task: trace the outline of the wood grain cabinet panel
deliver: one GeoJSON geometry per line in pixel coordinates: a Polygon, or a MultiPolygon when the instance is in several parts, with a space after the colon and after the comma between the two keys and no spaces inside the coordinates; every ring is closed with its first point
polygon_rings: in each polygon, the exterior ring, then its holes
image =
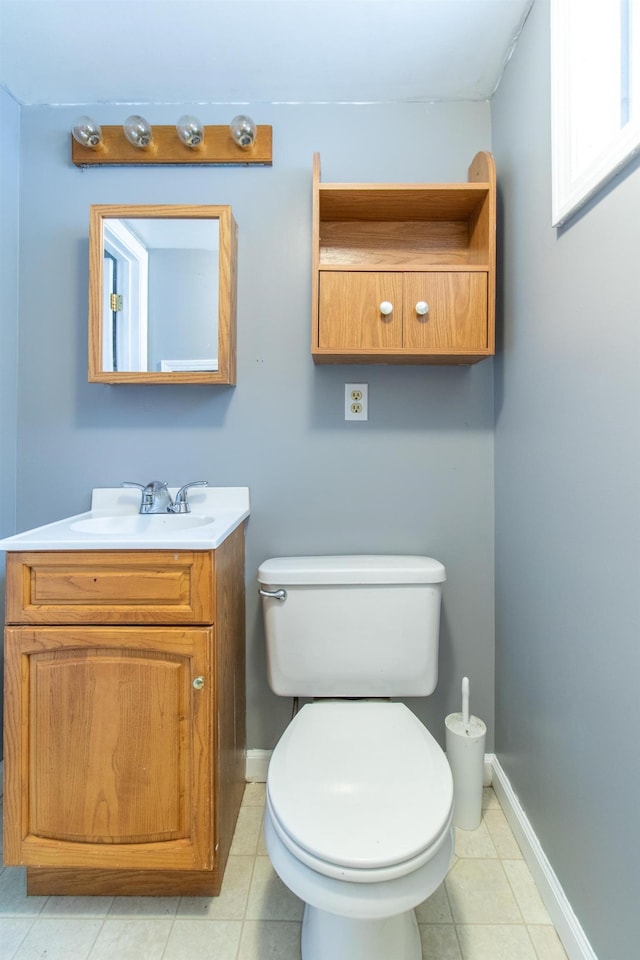
{"type": "Polygon", "coordinates": [[[212,752],[207,749],[213,701],[204,690],[193,690],[192,678],[209,675],[213,628],[129,628],[11,627],[7,629],[7,676],[11,692],[8,740],[24,761],[11,772],[7,798],[6,861],[38,866],[109,867],[151,865],[157,868],[210,869],[212,865],[210,809],[207,786],[212,780],[212,752]]]}
{"type": "Polygon", "coordinates": [[[7,622],[12,623],[208,623],[213,621],[213,553],[204,551],[85,551],[63,552],[9,553],[7,563],[7,622]]]}
{"type": "Polygon", "coordinates": [[[322,349],[339,349],[363,352],[397,350],[407,355],[464,350],[484,350],[488,349],[487,302],[487,274],[460,272],[417,273],[384,273],[376,274],[343,272],[335,273],[321,273],[319,284],[319,344],[322,349]],[[383,304],[391,311],[387,314],[380,309],[383,304]]]}
{"type": "Polygon", "coordinates": [[[26,865],[29,894],[215,894],[219,891],[245,783],[244,529],[240,526],[217,550],[177,554],[169,551],[95,552],[9,554],[7,566],[7,610],[26,621],[7,626],[5,633],[5,749],[4,862],[26,865]],[[176,609],[205,611],[210,623],[178,625],[171,621],[176,609]],[[92,611],[96,621],[85,622],[92,611]]]}
{"type": "Polygon", "coordinates": [[[359,350],[401,348],[403,341],[403,324],[402,313],[403,279],[401,274],[389,273],[385,274],[351,273],[323,273],[320,278],[320,328],[319,341],[322,348],[339,348],[359,350]],[[394,308],[388,316],[380,313],[381,302],[389,302],[394,308]]]}
{"type": "Polygon", "coordinates": [[[404,277],[404,333],[403,344],[409,350],[427,351],[432,350],[486,350],[488,346],[487,309],[487,275],[480,273],[440,272],[436,273],[411,273],[404,277]],[[420,314],[416,309],[417,305],[428,304],[427,314],[420,314]]]}

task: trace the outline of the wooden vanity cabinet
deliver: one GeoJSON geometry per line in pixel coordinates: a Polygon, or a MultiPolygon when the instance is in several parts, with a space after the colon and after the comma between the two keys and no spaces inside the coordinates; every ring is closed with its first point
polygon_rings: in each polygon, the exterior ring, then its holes
{"type": "Polygon", "coordinates": [[[468,184],[321,184],[319,156],[314,156],[314,233],[312,353],[315,363],[475,363],[495,353],[495,170],[492,155],[479,152],[469,169],[468,184]]]}
{"type": "Polygon", "coordinates": [[[29,894],[207,895],[218,894],[245,785],[244,529],[240,526],[214,551],[93,551],[13,553],[7,554],[7,620],[5,651],[5,864],[26,864],[29,894]]]}

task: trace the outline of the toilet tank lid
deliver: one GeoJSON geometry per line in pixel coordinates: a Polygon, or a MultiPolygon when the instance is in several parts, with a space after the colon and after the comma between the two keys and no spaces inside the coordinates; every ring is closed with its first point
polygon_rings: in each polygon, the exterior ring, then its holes
{"type": "Polygon", "coordinates": [[[261,584],[270,585],[355,584],[381,584],[440,583],[446,581],[446,572],[442,563],[429,557],[397,555],[350,555],[346,556],[294,557],[283,557],[266,560],[259,567],[258,580],[261,584]]]}

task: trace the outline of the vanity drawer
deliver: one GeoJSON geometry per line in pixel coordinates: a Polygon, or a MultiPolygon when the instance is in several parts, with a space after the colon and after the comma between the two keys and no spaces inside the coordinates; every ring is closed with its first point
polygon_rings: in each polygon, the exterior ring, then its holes
{"type": "Polygon", "coordinates": [[[49,552],[11,552],[6,555],[7,623],[178,624],[213,623],[214,619],[214,553],[210,551],[53,551],[49,552]]]}

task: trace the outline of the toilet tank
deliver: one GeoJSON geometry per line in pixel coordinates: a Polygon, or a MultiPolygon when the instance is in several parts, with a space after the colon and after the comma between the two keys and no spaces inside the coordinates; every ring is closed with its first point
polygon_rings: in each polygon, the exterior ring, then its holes
{"type": "Polygon", "coordinates": [[[423,696],[432,693],[437,683],[440,608],[442,585],[446,578],[444,565],[432,558],[417,556],[331,556],[271,558],[262,563],[258,572],[265,626],[268,681],[274,693],[285,696],[326,697],[364,697],[423,696]]]}

